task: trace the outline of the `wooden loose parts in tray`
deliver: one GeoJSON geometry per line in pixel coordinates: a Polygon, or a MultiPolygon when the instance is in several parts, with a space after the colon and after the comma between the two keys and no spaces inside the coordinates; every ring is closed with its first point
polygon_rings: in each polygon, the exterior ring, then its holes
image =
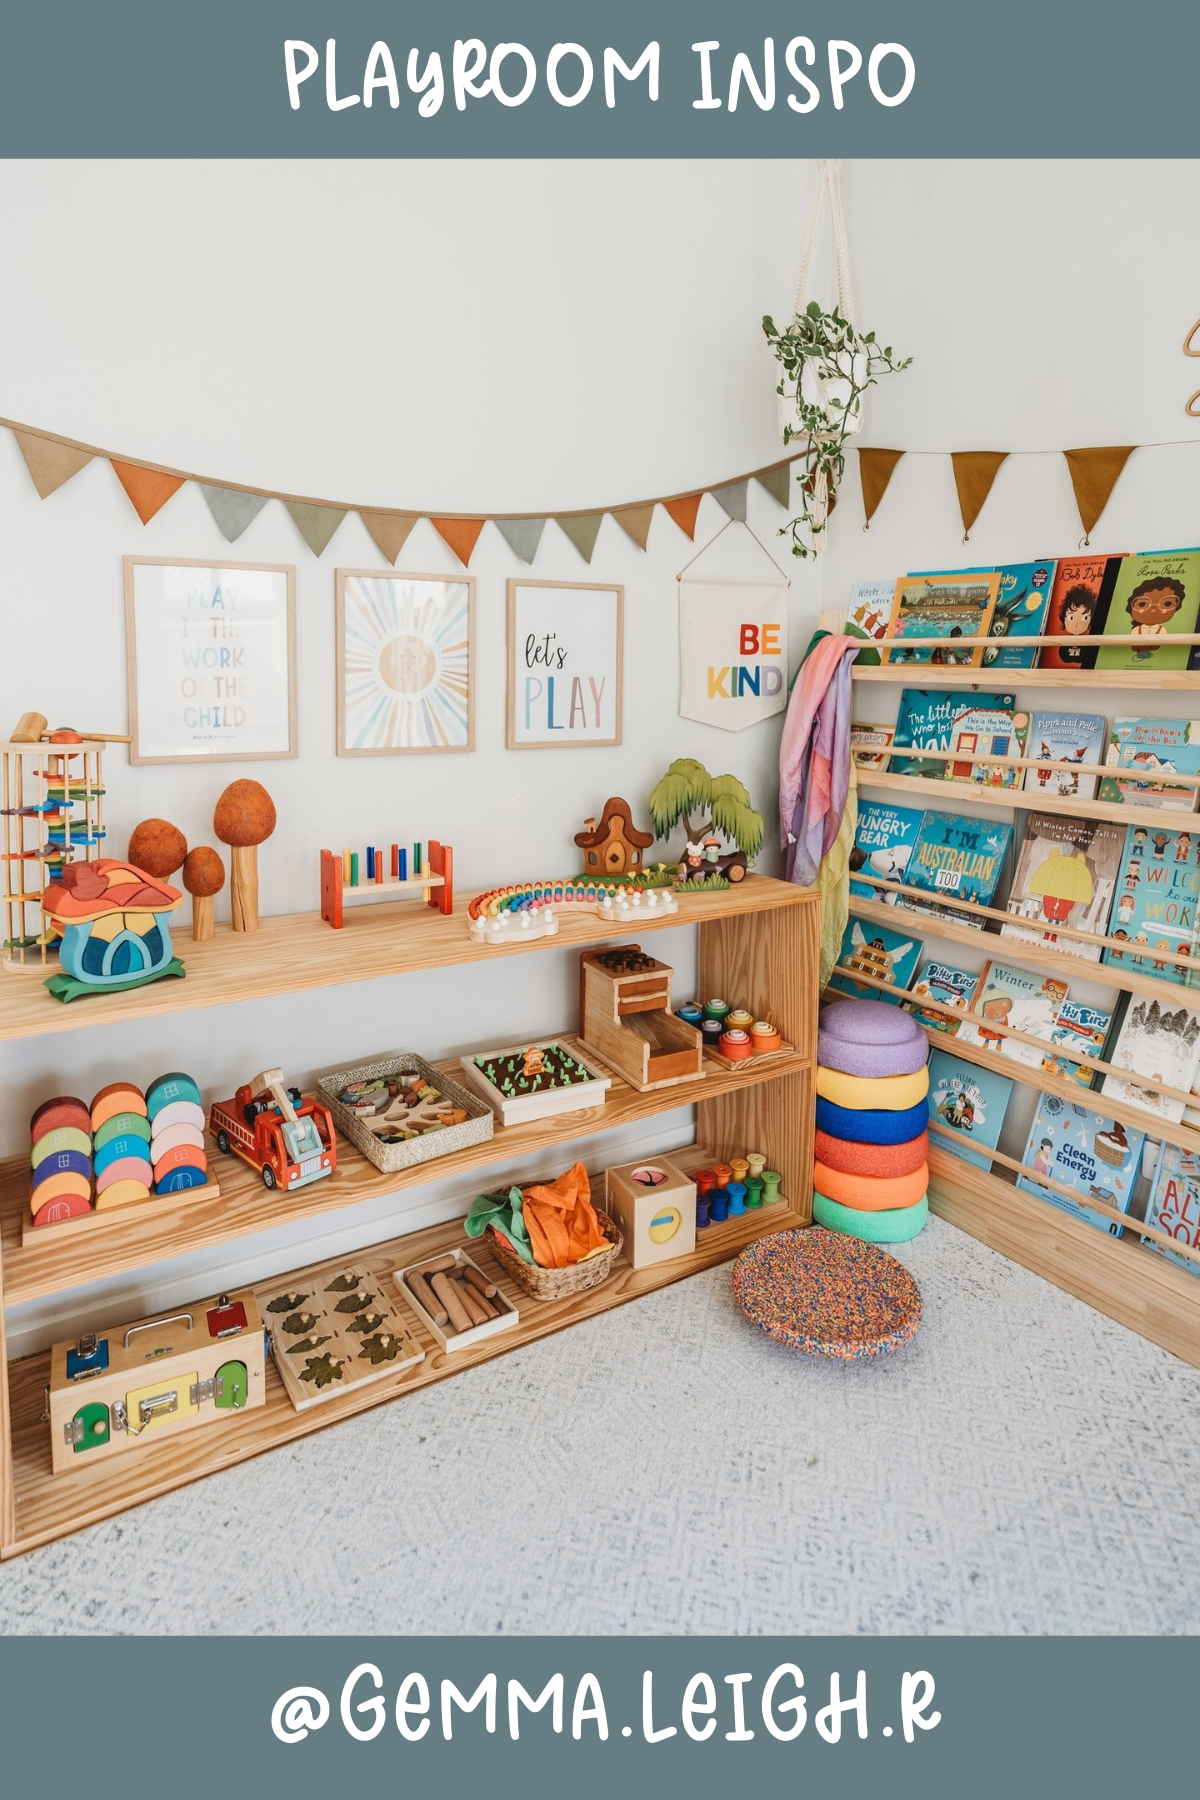
{"type": "Polygon", "coordinates": [[[391,1174],[492,1139],[495,1118],[491,1107],[416,1053],[400,1052],[392,1057],[319,1079],[319,1093],[332,1112],[337,1129],[377,1168],[391,1174]],[[384,1142],[357,1113],[340,1101],[339,1094],[353,1083],[387,1078],[408,1073],[419,1073],[449,1107],[467,1113],[467,1119],[396,1144],[384,1142]]]}
{"type": "Polygon", "coordinates": [[[461,1350],[518,1324],[519,1311],[463,1250],[457,1249],[395,1271],[393,1278],[399,1291],[445,1352],[461,1350]]]}
{"type": "Polygon", "coordinates": [[[671,968],[642,952],[638,945],[624,945],[585,953],[581,958],[581,1038],[584,1044],[639,1091],[701,1079],[703,1072],[703,1041],[701,1033],[671,1012],[671,968]]]}

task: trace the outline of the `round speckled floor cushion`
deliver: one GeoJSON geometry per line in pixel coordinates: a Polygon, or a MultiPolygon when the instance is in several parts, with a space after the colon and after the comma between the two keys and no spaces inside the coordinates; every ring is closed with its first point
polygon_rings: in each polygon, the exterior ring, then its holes
{"type": "Polygon", "coordinates": [[[816,1091],[820,1097],[850,1109],[873,1110],[908,1110],[924,1099],[928,1091],[928,1070],[923,1066],[918,1072],[868,1078],[846,1074],[818,1063],[816,1074],[816,1091]]]}
{"type": "Polygon", "coordinates": [[[843,1139],[818,1128],[814,1140],[814,1158],[829,1168],[846,1174],[870,1177],[890,1177],[908,1174],[926,1164],[928,1149],[928,1131],[923,1131],[908,1141],[892,1144],[883,1144],[843,1139]]]}
{"type": "Polygon", "coordinates": [[[736,1260],[732,1274],[734,1297],[751,1322],[783,1345],[809,1354],[845,1360],[865,1358],[895,1350],[913,1338],[921,1322],[921,1294],[910,1273],[894,1258],[857,1238],[835,1234],[817,1226],[806,1229],[781,1231],[752,1243],[736,1260]]]}
{"type": "Polygon", "coordinates": [[[857,1237],[871,1244],[902,1243],[916,1236],[928,1220],[928,1200],[924,1197],[915,1205],[903,1208],[872,1212],[853,1209],[813,1192],[813,1215],[817,1223],[832,1231],[857,1237]]]}
{"type": "Polygon", "coordinates": [[[868,1110],[845,1107],[819,1096],[816,1101],[816,1124],[819,1129],[835,1137],[852,1142],[889,1145],[907,1142],[926,1133],[929,1115],[926,1102],[922,1100],[908,1109],[894,1110],[868,1110]]]}

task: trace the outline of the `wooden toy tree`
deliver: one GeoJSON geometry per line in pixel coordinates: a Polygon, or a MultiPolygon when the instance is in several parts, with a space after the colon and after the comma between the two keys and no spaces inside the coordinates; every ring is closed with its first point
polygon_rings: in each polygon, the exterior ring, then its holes
{"type": "Polygon", "coordinates": [[[749,863],[762,847],[764,828],[762,816],[753,809],[748,791],[736,777],[727,774],[714,777],[695,759],[676,759],[652,791],[647,804],[658,839],[666,840],[679,821],[685,822],[689,845],[680,864],[680,877],[719,886],[743,879],[749,863]],[[721,853],[721,839],[735,844],[736,851],[721,853]]]}
{"type": "Polygon", "coordinates": [[[276,809],[267,791],[256,780],[240,779],[230,784],[220,795],[214,813],[214,830],[218,838],[231,848],[230,866],[232,927],[236,931],[250,932],[259,929],[258,901],[257,847],[273,833],[276,825],[276,809]]]}
{"type": "Polygon", "coordinates": [[[225,868],[219,853],[213,847],[201,846],[189,851],[183,865],[183,885],[193,897],[193,941],[209,941],[214,936],[214,898],[225,883],[225,868]]]}

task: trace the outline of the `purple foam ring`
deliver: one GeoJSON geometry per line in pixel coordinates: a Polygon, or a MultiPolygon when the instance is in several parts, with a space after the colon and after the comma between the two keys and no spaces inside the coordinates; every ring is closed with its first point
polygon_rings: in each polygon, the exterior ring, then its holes
{"type": "Polygon", "coordinates": [[[818,1062],[824,1067],[852,1076],[870,1078],[917,1074],[927,1065],[928,1044],[922,1032],[917,1041],[903,1044],[877,1044],[848,1042],[821,1029],[818,1033],[818,1062]]]}

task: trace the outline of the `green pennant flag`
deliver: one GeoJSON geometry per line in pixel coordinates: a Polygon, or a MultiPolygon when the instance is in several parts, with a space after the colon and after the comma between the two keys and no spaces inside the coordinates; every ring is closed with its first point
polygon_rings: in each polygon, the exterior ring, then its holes
{"type": "Polygon", "coordinates": [[[515,554],[526,564],[533,563],[545,525],[545,519],[521,518],[497,518],[493,521],[515,554]]]}
{"type": "Polygon", "coordinates": [[[198,486],[208,505],[215,522],[228,542],[235,542],[267,503],[267,496],[198,482],[198,486]]]}
{"type": "Polygon", "coordinates": [[[731,520],[746,523],[747,511],[748,478],[709,490],[731,520]]]}
{"type": "Polygon", "coordinates": [[[306,544],[316,557],[321,555],[346,515],[347,509],[325,505],[286,501],[285,505],[297,526],[306,544]]]}
{"type": "Polygon", "coordinates": [[[602,513],[587,514],[555,515],[556,522],[580,553],[586,563],[590,562],[603,517],[602,513]]]}
{"type": "Polygon", "coordinates": [[[785,508],[789,505],[792,462],[786,461],[759,472],[754,478],[776,501],[780,506],[785,508]]]}

